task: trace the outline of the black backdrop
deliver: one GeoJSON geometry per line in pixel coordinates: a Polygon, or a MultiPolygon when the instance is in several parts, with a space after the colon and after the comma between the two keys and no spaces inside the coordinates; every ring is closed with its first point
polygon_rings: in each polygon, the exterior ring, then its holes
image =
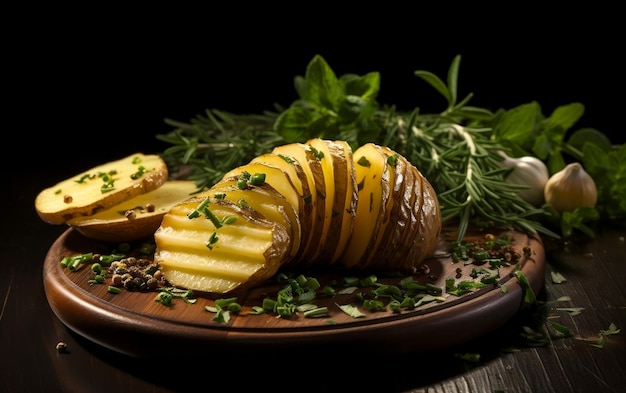
{"type": "Polygon", "coordinates": [[[618,16],[608,9],[596,13],[584,9],[576,15],[547,15],[540,9],[515,18],[515,11],[479,18],[458,14],[452,19],[447,11],[417,14],[400,8],[379,16],[374,9],[362,16],[329,12],[286,15],[261,13],[242,20],[234,9],[227,11],[188,10],[182,14],[160,13],[158,18],[146,14],[106,13],[37,21],[29,20],[9,35],[6,62],[10,67],[7,80],[10,103],[5,117],[11,120],[4,133],[13,136],[19,152],[36,152],[40,163],[47,168],[57,165],[67,171],[82,170],[104,157],[121,156],[137,151],[160,151],[165,147],[154,136],[171,130],[164,118],[186,121],[210,107],[238,113],[259,113],[277,103],[288,106],[296,97],[292,82],[294,76],[303,73],[315,53],[323,56],[337,74],[380,71],[382,80],[378,101],[407,109],[418,106],[425,111],[439,111],[446,105],[442,98],[412,73],[417,69],[428,70],[444,77],[455,54],[462,55],[459,84],[460,94],[475,93],[471,104],[491,108],[508,108],[534,100],[538,101],[547,115],[559,105],[582,101],[587,111],[576,127],[596,127],[617,143],[625,143],[622,114],[624,83],[619,25],[611,21],[618,16]]]}

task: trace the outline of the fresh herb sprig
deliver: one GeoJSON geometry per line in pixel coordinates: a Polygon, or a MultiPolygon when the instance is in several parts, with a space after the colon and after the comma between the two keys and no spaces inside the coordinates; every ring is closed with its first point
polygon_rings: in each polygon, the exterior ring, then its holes
{"type": "MultiPolygon", "coordinates": [[[[462,239],[472,220],[506,226],[534,234],[539,233],[554,237],[559,236],[542,224],[543,209],[536,208],[520,198],[515,187],[505,182],[497,151],[524,151],[520,127],[505,129],[515,117],[502,110],[494,113],[486,109],[468,106],[472,93],[460,100],[457,91],[460,56],[454,57],[445,82],[431,72],[418,70],[414,74],[423,79],[445,97],[448,106],[440,113],[422,115],[418,107],[409,112],[400,112],[393,106],[381,105],[376,101],[380,86],[380,73],[374,72],[363,75],[346,74],[338,77],[322,57],[317,54],[307,66],[305,76],[295,76],[294,83],[299,98],[286,108],[276,107],[274,112],[266,112],[261,115],[239,115],[212,109],[186,123],[166,120],[175,130],[156,137],[172,145],[162,155],[174,170],[185,168],[189,170],[188,178],[197,182],[199,189],[207,188],[222,178],[224,173],[281,144],[306,141],[314,137],[345,140],[354,148],[370,142],[388,146],[404,156],[421,171],[437,191],[444,220],[459,222],[458,238],[462,239]]],[[[533,147],[544,149],[542,158],[552,161],[556,168],[563,152],[577,151],[557,137],[553,131],[541,134],[544,143],[533,147]]],[[[545,126],[559,132],[571,125],[579,111],[568,117],[566,111],[545,120],[545,126]]],[[[514,115],[524,111],[516,109],[514,115]]]]}
{"type": "Polygon", "coordinates": [[[284,139],[272,129],[272,125],[278,116],[277,112],[266,112],[261,115],[240,115],[212,109],[206,111],[204,115],[198,115],[188,123],[166,119],[166,123],[176,128],[172,132],[157,135],[158,139],[172,145],[164,151],[163,156],[173,173],[184,173],[189,180],[195,181],[199,189],[208,188],[222,178],[224,174],[235,167],[248,162],[253,158],[270,150],[275,146],[285,143],[284,139]]]}

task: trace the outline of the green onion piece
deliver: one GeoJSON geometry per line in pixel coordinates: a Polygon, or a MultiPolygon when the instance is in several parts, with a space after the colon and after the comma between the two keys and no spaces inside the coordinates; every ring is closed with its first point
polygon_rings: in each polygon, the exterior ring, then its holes
{"type": "Polygon", "coordinates": [[[400,304],[400,308],[408,309],[412,309],[415,308],[416,302],[412,297],[405,297],[400,304]]]}
{"type": "Polygon", "coordinates": [[[277,301],[273,299],[269,298],[264,298],[262,304],[262,309],[266,311],[267,312],[274,313],[277,305],[277,301]]]}
{"type": "Polygon", "coordinates": [[[253,306],[248,313],[248,314],[253,315],[260,315],[265,313],[266,311],[262,308],[264,307],[257,306],[253,306]]]}
{"type": "Polygon", "coordinates": [[[252,185],[256,186],[260,186],[264,184],[265,183],[266,175],[267,174],[261,173],[256,173],[250,177],[249,183],[252,185]]]}
{"type": "Polygon", "coordinates": [[[111,254],[109,255],[104,255],[100,256],[99,261],[103,264],[107,266],[109,266],[112,262],[122,260],[126,255],[122,254],[111,254]]]}
{"type": "Polygon", "coordinates": [[[156,296],[154,300],[162,304],[167,306],[171,305],[173,297],[171,293],[167,292],[159,292],[156,296]]]}
{"type": "Polygon", "coordinates": [[[328,316],[328,308],[326,307],[318,307],[313,309],[305,311],[303,314],[305,318],[312,318],[328,316]]]}
{"type": "Polygon", "coordinates": [[[225,309],[218,308],[216,314],[211,320],[220,323],[228,323],[230,319],[230,312],[227,310],[223,310],[225,309]]]}
{"type": "Polygon", "coordinates": [[[200,216],[200,212],[204,210],[207,206],[209,203],[209,198],[207,198],[201,202],[196,209],[192,210],[191,212],[186,215],[190,219],[196,218],[200,216]]]}
{"type": "Polygon", "coordinates": [[[474,254],[474,259],[479,262],[482,262],[489,257],[489,252],[487,251],[479,251],[474,254]]]}
{"type": "Polygon", "coordinates": [[[135,180],[140,178],[144,173],[148,172],[146,168],[145,167],[140,165],[138,168],[137,172],[136,172],[130,175],[131,179],[135,180]]]}
{"type": "Polygon", "coordinates": [[[517,278],[521,286],[524,290],[524,301],[528,304],[532,304],[536,301],[536,297],[534,292],[528,280],[524,275],[520,269],[514,272],[515,277],[517,278]]]}
{"type": "Polygon", "coordinates": [[[114,286],[109,286],[108,285],[107,292],[113,294],[118,294],[122,292],[123,291],[119,288],[114,286]]]}
{"type": "Polygon", "coordinates": [[[289,316],[293,315],[294,307],[290,305],[284,305],[282,306],[277,306],[276,309],[276,313],[280,316],[289,316]]]}
{"type": "Polygon", "coordinates": [[[385,306],[383,302],[379,300],[370,300],[366,299],[363,303],[363,307],[368,310],[371,311],[377,311],[384,310],[385,306]]]}
{"type": "Polygon", "coordinates": [[[332,286],[327,285],[322,288],[322,290],[323,294],[327,296],[334,296],[338,293],[337,292],[332,286]]]}
{"type": "Polygon", "coordinates": [[[366,315],[360,311],[353,305],[350,304],[346,305],[340,305],[336,303],[335,303],[344,313],[352,317],[353,318],[362,318],[366,317],[366,315]]]}
{"type": "Polygon", "coordinates": [[[213,248],[213,246],[219,239],[216,232],[213,232],[210,237],[206,244],[207,248],[209,248],[211,251],[213,248]]]}
{"type": "Polygon", "coordinates": [[[377,277],[374,275],[370,275],[364,279],[360,280],[360,284],[365,287],[374,285],[377,281],[377,277]]]}
{"type": "Polygon", "coordinates": [[[226,308],[229,304],[236,302],[237,298],[236,297],[232,297],[230,298],[224,298],[215,300],[216,307],[217,306],[222,308],[226,308]]]}

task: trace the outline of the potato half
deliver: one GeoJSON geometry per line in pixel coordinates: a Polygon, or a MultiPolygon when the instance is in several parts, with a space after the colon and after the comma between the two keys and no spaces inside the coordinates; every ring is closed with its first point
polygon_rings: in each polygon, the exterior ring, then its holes
{"type": "Polygon", "coordinates": [[[58,183],[41,191],[35,199],[35,209],[41,219],[52,224],[63,224],[75,218],[83,216],[90,216],[119,204],[132,198],[156,189],[168,180],[168,169],[164,160],[158,155],[147,155],[140,153],[135,153],[122,159],[97,166],[58,183]]]}
{"type": "Polygon", "coordinates": [[[158,188],[150,192],[140,195],[108,209],[90,216],[82,216],[70,220],[66,223],[86,237],[97,240],[112,242],[125,242],[145,238],[153,234],[158,228],[164,215],[176,204],[190,197],[197,189],[195,182],[187,180],[169,180],[158,188]]]}

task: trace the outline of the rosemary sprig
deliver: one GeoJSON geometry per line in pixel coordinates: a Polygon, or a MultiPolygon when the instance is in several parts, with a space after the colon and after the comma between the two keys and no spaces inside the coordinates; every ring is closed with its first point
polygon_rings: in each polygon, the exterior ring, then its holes
{"type": "Polygon", "coordinates": [[[157,139],[173,145],[164,151],[162,155],[173,173],[183,173],[187,179],[195,181],[199,190],[208,188],[222,178],[225,173],[237,166],[245,164],[260,154],[268,152],[275,146],[285,143],[284,139],[272,129],[272,125],[278,116],[276,112],[266,112],[260,115],[239,115],[213,109],[205,111],[205,115],[197,115],[189,124],[166,118],[166,123],[176,128],[169,133],[156,135],[157,139]]]}
{"type": "Polygon", "coordinates": [[[188,178],[197,182],[199,189],[207,188],[222,178],[224,173],[281,144],[305,141],[313,137],[347,140],[354,148],[369,142],[388,146],[404,156],[423,173],[438,193],[443,220],[459,222],[458,239],[462,240],[472,219],[480,220],[525,231],[532,234],[541,233],[555,237],[559,237],[536,220],[544,211],[534,207],[520,198],[514,187],[504,181],[505,170],[498,164],[497,150],[508,150],[493,138],[489,123],[495,115],[484,109],[467,106],[472,94],[457,102],[457,81],[460,56],[456,57],[451,65],[446,83],[430,72],[416,71],[416,75],[428,82],[447,99],[448,107],[441,114],[420,114],[419,108],[407,113],[398,113],[394,107],[380,106],[376,101],[380,80],[378,73],[371,73],[361,76],[350,74],[338,78],[321,56],[315,56],[308,66],[305,77],[295,77],[295,86],[300,98],[289,107],[260,115],[238,115],[212,109],[186,123],[166,121],[176,129],[157,138],[173,145],[162,154],[173,169],[189,168],[188,178]]]}

